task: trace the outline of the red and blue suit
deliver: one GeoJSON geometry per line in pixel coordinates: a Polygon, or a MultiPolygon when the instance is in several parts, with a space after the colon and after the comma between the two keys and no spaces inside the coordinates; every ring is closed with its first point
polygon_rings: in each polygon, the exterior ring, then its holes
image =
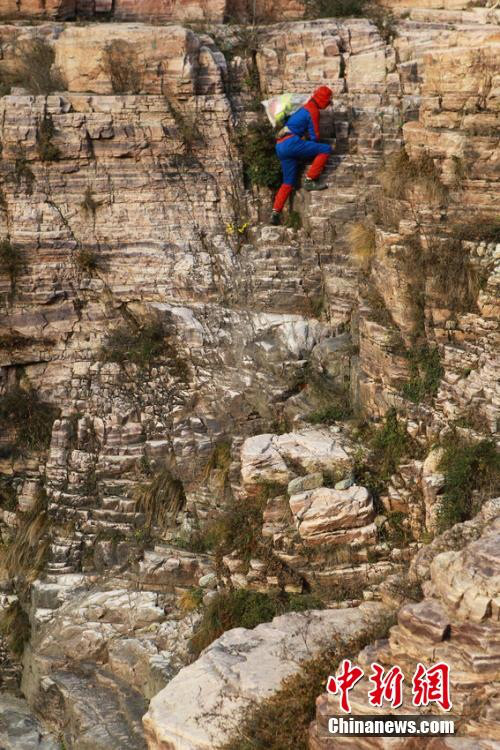
{"type": "Polygon", "coordinates": [[[320,110],[324,109],[330,104],[332,97],[332,91],[325,85],[316,90],[309,101],[286,120],[286,134],[277,140],[276,151],[281,163],[283,178],[283,183],[277,193],[274,202],[273,211],[281,212],[296,183],[299,167],[305,161],[313,160],[307,174],[308,179],[317,180],[326,164],[333,150],[331,145],[318,142],[320,137],[319,125],[320,121],[320,110]],[[308,135],[308,140],[303,139],[308,135]]]}

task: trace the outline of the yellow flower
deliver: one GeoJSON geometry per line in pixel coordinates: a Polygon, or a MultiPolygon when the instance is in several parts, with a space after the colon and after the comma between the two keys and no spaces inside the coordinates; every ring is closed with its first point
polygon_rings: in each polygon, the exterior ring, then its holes
{"type": "Polygon", "coordinates": [[[228,235],[232,235],[234,232],[234,226],[232,223],[228,223],[226,226],[226,232],[228,235]]]}

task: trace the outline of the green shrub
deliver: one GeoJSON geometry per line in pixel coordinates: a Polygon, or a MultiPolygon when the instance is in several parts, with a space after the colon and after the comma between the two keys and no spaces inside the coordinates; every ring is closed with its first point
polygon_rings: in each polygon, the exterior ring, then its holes
{"type": "Polygon", "coordinates": [[[55,54],[53,47],[43,38],[36,38],[19,43],[15,52],[14,60],[10,61],[8,67],[4,67],[3,74],[4,87],[18,86],[26,89],[31,95],[47,95],[53,92],[65,90],[66,84],[59,70],[54,66],[55,54]]]}
{"type": "Polygon", "coordinates": [[[362,648],[376,640],[387,636],[389,629],[394,623],[393,618],[389,618],[375,624],[361,636],[354,638],[338,638],[335,643],[326,643],[323,652],[317,656],[303,663],[299,672],[283,681],[278,692],[266,700],[250,705],[231,730],[231,738],[217,750],[305,750],[309,747],[308,732],[310,724],[315,718],[316,700],[325,690],[325,686],[328,676],[335,673],[345,657],[354,661],[362,648]]]}
{"type": "Polygon", "coordinates": [[[0,241],[0,272],[7,274],[10,278],[12,287],[15,287],[16,280],[22,269],[23,265],[23,258],[21,252],[17,248],[13,246],[9,239],[4,239],[0,241]]]}
{"type": "Polygon", "coordinates": [[[25,390],[17,386],[0,398],[0,424],[3,429],[13,428],[16,434],[14,449],[42,450],[48,448],[52,433],[52,424],[61,411],[50,404],[41,401],[37,393],[33,389],[25,390]]]}
{"type": "Polygon", "coordinates": [[[139,58],[133,44],[124,40],[114,40],[106,46],[104,59],[105,65],[105,69],[110,78],[112,89],[115,94],[136,94],[140,92],[142,84],[142,76],[140,70],[139,58]]]}
{"type": "Polygon", "coordinates": [[[323,604],[317,597],[297,595],[290,596],[284,593],[274,595],[251,591],[244,589],[220,591],[209,603],[203,613],[203,619],[193,635],[190,643],[192,651],[198,656],[200,652],[226,631],[236,627],[253,628],[261,623],[270,621],[279,614],[292,611],[305,611],[312,608],[323,608],[323,604]]]}
{"type": "Polygon", "coordinates": [[[471,444],[455,435],[445,443],[444,454],[439,465],[439,469],[444,475],[444,488],[440,500],[439,521],[440,531],[444,530],[455,524],[469,519],[479,511],[482,501],[498,493],[500,486],[500,455],[493,440],[483,440],[479,443],[471,444]]]}
{"type": "Polygon", "coordinates": [[[425,346],[410,350],[407,354],[409,362],[410,378],[409,382],[403,385],[402,392],[403,396],[415,403],[419,403],[426,399],[432,398],[437,394],[440,381],[444,374],[444,370],[441,363],[438,347],[432,348],[425,346]]]}
{"type": "Polygon", "coordinates": [[[60,155],[60,149],[52,143],[52,139],[55,133],[52,117],[49,115],[45,115],[39,127],[37,137],[37,144],[39,156],[42,162],[51,162],[59,160],[60,155]]]}
{"type": "Polygon", "coordinates": [[[346,17],[360,17],[366,15],[365,7],[366,9],[367,0],[306,0],[306,17],[311,18],[346,17]]]}
{"type": "Polygon", "coordinates": [[[352,410],[348,404],[331,404],[310,413],[306,416],[306,421],[312,424],[322,424],[324,423],[329,424],[337,421],[346,419],[352,416],[352,410]]]}
{"type": "Polygon", "coordinates": [[[261,119],[258,121],[250,124],[245,132],[241,134],[238,140],[240,152],[243,164],[245,178],[248,184],[276,189],[281,183],[281,166],[275,152],[275,134],[268,120],[261,119]]]}

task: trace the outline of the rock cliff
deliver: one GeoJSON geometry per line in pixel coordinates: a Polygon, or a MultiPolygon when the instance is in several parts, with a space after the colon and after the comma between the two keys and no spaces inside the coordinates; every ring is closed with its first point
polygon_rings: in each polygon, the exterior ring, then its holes
{"type": "MultiPolygon", "coordinates": [[[[462,2],[408,3],[355,18],[312,18],[311,5],[285,1],[276,5],[215,2],[23,1],[1,3],[0,48],[0,610],[25,636],[21,690],[38,717],[73,750],[208,747],[225,737],[198,737],[191,707],[204,668],[213,673],[214,704],[225,699],[223,714],[274,693],[291,670],[276,654],[290,638],[298,662],[305,658],[292,631],[302,616],[288,613],[254,630],[229,630],[193,662],[192,639],[219,592],[245,591],[286,602],[314,593],[328,608],[313,615],[332,631],[361,627],[365,612],[401,608],[389,639],[366,648],[359,660],[410,665],[419,654],[443,653],[457,673],[453,684],[465,742],[494,739],[497,578],[498,477],[492,456],[498,432],[498,295],[500,248],[497,200],[499,10],[462,2]],[[308,93],[321,82],[334,89],[334,105],[321,118],[322,138],[335,144],[323,192],[297,191],[280,227],[267,226],[276,169],[265,148],[273,136],[262,124],[260,100],[285,91],[308,93]],[[268,642],[276,651],[261,682],[252,665],[268,642]],[[185,713],[176,713],[177,690],[186,678],[185,713]],[[407,595],[423,583],[425,599],[407,595]],[[452,474],[452,460],[464,467],[465,475],[452,474]]],[[[310,737],[311,748],[337,747],[324,728],[332,704],[322,695],[310,737]]],[[[20,655],[3,629],[7,649],[0,689],[16,687],[20,655]]],[[[0,698],[0,738],[5,715],[13,723],[27,708],[0,698]]]]}

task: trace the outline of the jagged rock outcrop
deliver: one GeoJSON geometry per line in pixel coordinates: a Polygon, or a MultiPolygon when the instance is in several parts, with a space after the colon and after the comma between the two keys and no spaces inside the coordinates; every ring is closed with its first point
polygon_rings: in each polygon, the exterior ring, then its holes
{"type": "MultiPolygon", "coordinates": [[[[499,625],[498,610],[500,590],[500,520],[497,501],[488,504],[488,515],[496,509],[497,515],[483,526],[480,536],[460,549],[442,552],[433,558],[430,567],[430,579],[425,586],[425,597],[421,602],[404,605],[398,613],[398,623],[391,631],[388,641],[379,641],[363,650],[356,661],[367,670],[374,661],[388,668],[397,663],[404,672],[408,685],[418,662],[430,665],[442,661],[450,666],[450,685],[453,714],[459,717],[457,732],[465,737],[458,740],[464,748],[491,747],[500,740],[499,726],[497,722],[500,679],[499,666],[499,625]]],[[[316,721],[311,728],[310,739],[311,749],[322,750],[349,747],[377,748],[385,746],[383,739],[333,737],[328,735],[327,718],[337,713],[336,697],[324,695],[318,699],[316,721]]],[[[366,685],[357,684],[350,693],[352,713],[358,715],[377,713],[377,709],[367,706],[366,685]]],[[[390,711],[396,714],[419,713],[419,709],[412,706],[408,686],[403,705],[390,711]]],[[[441,738],[438,746],[435,739],[420,740],[423,747],[453,747],[456,740],[441,738]]],[[[452,530],[456,537],[470,533],[470,528],[459,525],[452,530]]],[[[413,739],[399,739],[398,747],[413,747],[413,739]]],[[[437,705],[432,712],[440,713],[437,705]]],[[[480,519],[476,528],[482,528],[480,519]]]]}
{"type": "Polygon", "coordinates": [[[195,663],[185,668],[152,700],[144,721],[149,750],[159,750],[167,747],[173,750],[201,750],[221,743],[233,731],[244,708],[272,695],[279,687],[282,680],[298,671],[302,662],[313,657],[330,641],[361,635],[389,614],[390,610],[377,603],[366,603],[359,607],[347,610],[320,611],[314,610],[304,614],[295,613],[281,616],[250,631],[240,628],[228,631],[205,650],[195,663]]]}

